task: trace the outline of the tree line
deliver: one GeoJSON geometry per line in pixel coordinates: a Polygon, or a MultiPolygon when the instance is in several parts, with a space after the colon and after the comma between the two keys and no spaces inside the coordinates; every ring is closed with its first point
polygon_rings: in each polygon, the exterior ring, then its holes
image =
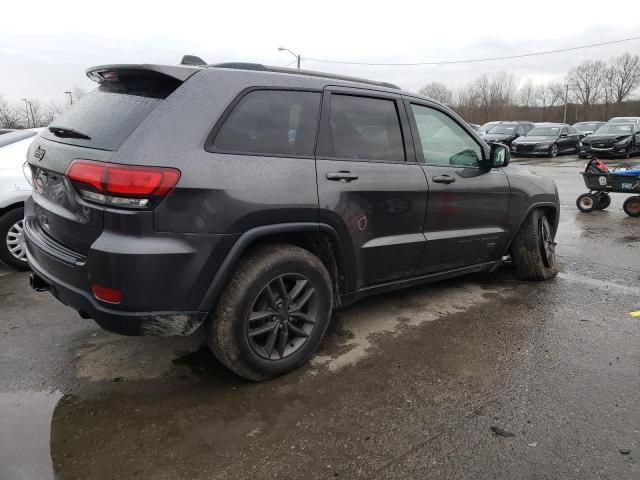
{"type": "Polygon", "coordinates": [[[75,86],[69,93],[68,102],[52,102],[45,104],[36,98],[25,98],[15,102],[9,102],[4,96],[0,95],[0,128],[9,128],[13,129],[26,128],[34,128],[47,126],[72,103],[79,101],[87,92],[81,87],[75,86]]]}
{"type": "Polygon", "coordinates": [[[613,116],[640,116],[640,100],[631,98],[640,85],[640,56],[625,53],[606,62],[600,60],[584,62],[570,69],[563,82],[536,83],[530,77],[519,82],[513,74],[504,72],[480,76],[459,89],[454,90],[439,82],[432,82],[420,89],[419,93],[437,100],[451,107],[468,121],[478,123],[494,120],[506,120],[513,119],[535,121],[563,121],[566,106],[566,119],[568,123],[589,120],[606,120],[613,116]]]}

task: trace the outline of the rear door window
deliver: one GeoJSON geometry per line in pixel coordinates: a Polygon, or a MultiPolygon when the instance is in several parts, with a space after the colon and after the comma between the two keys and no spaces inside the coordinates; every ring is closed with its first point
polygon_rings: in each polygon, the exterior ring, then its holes
{"type": "Polygon", "coordinates": [[[314,152],[321,97],[321,92],[274,90],[256,90],[245,95],[233,109],[215,135],[212,146],[216,150],[237,153],[292,156],[312,156],[314,152]]]}
{"type": "Polygon", "coordinates": [[[405,161],[405,154],[403,140],[396,102],[392,100],[339,94],[331,94],[330,124],[334,156],[340,158],[385,161],[405,161]]]}

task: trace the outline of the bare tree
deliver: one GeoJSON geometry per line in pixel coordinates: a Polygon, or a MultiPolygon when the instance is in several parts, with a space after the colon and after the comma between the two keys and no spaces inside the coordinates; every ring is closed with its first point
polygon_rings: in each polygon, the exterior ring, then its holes
{"type": "Polygon", "coordinates": [[[536,86],[531,78],[527,78],[522,84],[518,91],[518,99],[521,106],[528,107],[533,106],[539,94],[538,90],[538,86],[536,86]]]}
{"type": "Polygon", "coordinates": [[[627,52],[620,56],[612,58],[610,62],[609,75],[611,100],[617,104],[622,103],[640,84],[640,55],[631,55],[627,52]]]}
{"type": "Polygon", "coordinates": [[[606,64],[601,61],[586,61],[579,65],[570,69],[567,77],[567,81],[575,99],[584,106],[587,112],[590,106],[597,102],[602,98],[604,91],[606,64]]]}
{"type": "Polygon", "coordinates": [[[5,128],[19,128],[21,125],[21,118],[20,114],[17,109],[10,104],[3,96],[0,96],[0,127],[5,128]]]}
{"type": "Polygon", "coordinates": [[[426,85],[417,92],[421,95],[426,96],[445,104],[451,106],[453,103],[453,94],[452,90],[445,85],[441,83],[437,82],[433,82],[426,85]]]}
{"type": "Polygon", "coordinates": [[[76,85],[75,87],[74,85],[72,92],[72,96],[76,102],[83,98],[87,93],[86,89],[82,87],[76,85]]]}

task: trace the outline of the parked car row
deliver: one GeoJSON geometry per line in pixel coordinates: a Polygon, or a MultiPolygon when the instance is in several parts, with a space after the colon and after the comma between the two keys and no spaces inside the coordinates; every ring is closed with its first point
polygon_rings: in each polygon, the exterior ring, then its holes
{"type": "Polygon", "coordinates": [[[494,121],[485,123],[477,129],[478,134],[488,143],[499,143],[508,145],[513,155],[547,156],[551,158],[562,153],[576,153],[582,158],[595,155],[602,156],[620,156],[627,157],[640,152],[640,117],[614,117],[607,122],[595,121],[578,122],[573,125],[549,122],[535,123],[523,121],[494,121]]]}

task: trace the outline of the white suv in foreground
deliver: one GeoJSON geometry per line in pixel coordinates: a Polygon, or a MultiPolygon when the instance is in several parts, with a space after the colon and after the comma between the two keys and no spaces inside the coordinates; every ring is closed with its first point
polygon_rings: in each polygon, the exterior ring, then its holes
{"type": "Polygon", "coordinates": [[[23,169],[28,148],[38,132],[43,129],[29,129],[25,130],[18,130],[0,135],[0,261],[19,270],[28,270],[23,235],[24,202],[31,194],[31,187],[26,178],[23,169]]]}

